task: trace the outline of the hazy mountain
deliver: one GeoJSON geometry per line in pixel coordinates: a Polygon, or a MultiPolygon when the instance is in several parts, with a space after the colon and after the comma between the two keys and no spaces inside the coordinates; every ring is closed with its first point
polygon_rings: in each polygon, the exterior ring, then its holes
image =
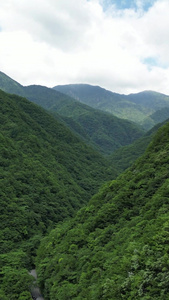
{"type": "Polygon", "coordinates": [[[12,79],[2,72],[0,70],[0,89],[7,92],[12,93],[18,94],[20,95],[24,95],[23,88],[23,86],[19,84],[19,83],[12,79]]]}
{"type": "MultiPolygon", "coordinates": [[[[85,84],[72,84],[68,85],[63,85],[55,86],[54,89],[71,96],[83,103],[95,108],[105,111],[109,112],[118,117],[126,119],[131,120],[137,123],[142,124],[144,119],[152,114],[158,110],[165,107],[169,107],[169,96],[159,93],[151,91],[146,91],[135,94],[125,95],[118,94],[104,89],[98,86],[93,86],[85,84]]],[[[153,122],[153,124],[149,123],[149,127],[145,129],[149,129],[155,125],[153,122]]]]}
{"type": "Polygon", "coordinates": [[[163,300],[169,298],[168,280],[169,276],[168,245],[169,240],[168,229],[169,211],[168,204],[169,182],[168,176],[169,160],[169,123],[159,129],[143,156],[129,169],[114,180],[103,187],[98,194],[93,197],[88,205],[80,210],[72,221],[63,223],[55,229],[43,240],[39,249],[36,262],[40,285],[47,299],[93,299],[97,300],[106,299],[116,300],[127,299],[156,299],[163,300]]]}
{"type": "Polygon", "coordinates": [[[143,131],[134,123],[124,120],[118,119],[118,118],[104,112],[99,111],[79,102],[71,97],[49,88],[35,85],[24,87],[20,85],[2,73],[0,75],[0,87],[2,86],[5,91],[15,93],[23,96],[53,113],[57,119],[62,120],[69,128],[86,142],[102,153],[105,154],[109,154],[120,147],[131,143],[142,135],[143,131]],[[15,86],[20,87],[15,90],[15,86]],[[3,83],[6,82],[6,85],[3,83]]]}
{"type": "Polygon", "coordinates": [[[164,94],[152,91],[144,91],[136,94],[130,94],[126,96],[125,95],[126,99],[129,99],[129,101],[133,102],[133,103],[141,105],[148,109],[149,108],[154,110],[158,110],[164,107],[169,105],[169,96],[165,95],[164,94]]]}
{"type": "Polygon", "coordinates": [[[148,117],[143,120],[142,123],[143,129],[144,127],[146,131],[147,129],[152,127],[156,124],[158,123],[162,123],[163,121],[168,119],[169,117],[169,107],[164,107],[158,110],[148,117]]]}
{"type": "Polygon", "coordinates": [[[69,85],[55,86],[54,89],[71,96],[75,98],[75,99],[92,107],[95,108],[111,113],[116,116],[120,118],[128,119],[137,122],[138,120],[142,120],[145,116],[145,112],[142,107],[138,107],[135,103],[131,102],[127,99],[126,99],[125,95],[121,95],[116,93],[111,92],[98,86],[93,86],[86,84],[71,84],[69,85]]]}

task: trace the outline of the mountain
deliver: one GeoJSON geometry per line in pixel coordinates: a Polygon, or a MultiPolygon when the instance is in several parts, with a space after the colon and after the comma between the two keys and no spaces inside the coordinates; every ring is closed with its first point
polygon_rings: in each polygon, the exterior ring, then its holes
{"type": "MultiPolygon", "coordinates": [[[[146,91],[135,94],[125,95],[117,94],[102,88],[98,86],[93,86],[85,84],[71,84],[69,85],[63,85],[55,86],[54,89],[61,92],[73,97],[79,101],[86,104],[90,106],[104,111],[109,112],[116,116],[120,118],[127,119],[135,122],[142,125],[144,119],[152,114],[158,110],[165,107],[169,107],[169,96],[159,93],[152,91],[146,91]]],[[[157,123],[150,123],[148,129],[157,123]]]]}
{"type": "Polygon", "coordinates": [[[36,262],[40,287],[42,288],[45,297],[50,300],[75,299],[107,299],[115,300],[128,299],[156,299],[160,300],[169,299],[168,281],[169,277],[168,245],[169,241],[169,209],[168,204],[169,182],[168,176],[169,160],[169,122],[158,130],[143,156],[136,161],[133,165],[116,179],[102,187],[99,193],[94,196],[86,207],[82,208],[73,219],[58,226],[45,237],[38,250],[36,262]]]}
{"type": "Polygon", "coordinates": [[[92,108],[84,104],[80,103],[76,100],[66,95],[52,89],[46,87],[34,85],[25,87],[23,87],[2,73],[0,73],[0,87],[2,86],[6,92],[14,93],[23,96],[53,113],[57,120],[64,122],[68,127],[88,144],[103,154],[111,154],[115,150],[120,147],[131,143],[143,134],[143,130],[135,124],[126,120],[119,119],[112,115],[92,108]],[[15,86],[20,88],[15,90],[15,86]],[[3,83],[6,82],[6,85],[3,83]]]}
{"type": "Polygon", "coordinates": [[[0,89],[9,93],[13,93],[21,95],[24,94],[23,91],[23,86],[19,84],[19,83],[12,79],[2,72],[0,70],[0,89]]]}
{"type": "Polygon", "coordinates": [[[169,96],[165,95],[164,94],[152,91],[145,91],[135,94],[130,94],[124,97],[127,99],[132,102],[136,104],[142,105],[146,108],[149,109],[158,110],[166,106],[168,106],[169,100],[169,96]]]}
{"type": "Polygon", "coordinates": [[[116,171],[100,154],[89,147],[79,139],[66,127],[45,110],[24,98],[0,91],[0,179],[0,208],[1,212],[0,233],[0,266],[1,270],[0,287],[0,299],[26,300],[31,299],[29,290],[32,279],[27,270],[31,267],[35,255],[36,249],[43,235],[58,223],[64,219],[74,215],[75,211],[88,202],[92,195],[96,193],[102,183],[116,177],[116,171]]]}
{"type": "MultiPolygon", "coordinates": [[[[142,136],[144,132],[140,127],[133,123],[127,120],[120,119],[107,113],[94,109],[90,108],[89,106],[85,106],[79,103],[74,103],[74,106],[71,102],[71,104],[62,106],[60,109],[56,109],[56,112],[59,113],[66,122],[67,126],[68,124],[73,131],[74,129],[74,124],[68,122],[72,118],[83,130],[88,140],[86,138],[85,141],[87,142],[98,150],[103,154],[110,154],[122,146],[130,144],[137,139],[142,136]],[[65,116],[68,117],[65,120],[65,116]]],[[[55,109],[54,107],[50,111],[54,113],[55,109]]],[[[77,133],[78,129],[76,125],[75,130],[77,133]]]]}
{"type": "Polygon", "coordinates": [[[111,92],[98,86],[93,86],[86,84],[72,84],[68,85],[63,85],[55,86],[54,89],[75,98],[75,99],[92,107],[98,109],[111,113],[119,118],[131,120],[135,122],[137,122],[145,117],[145,112],[142,107],[138,107],[135,103],[131,102],[127,99],[126,99],[125,95],[121,95],[116,93],[111,92]]]}
{"type": "Polygon", "coordinates": [[[109,156],[110,165],[113,165],[117,169],[119,173],[121,173],[126,169],[132,165],[135,161],[138,158],[144,153],[148,145],[151,141],[157,130],[167,122],[169,122],[169,119],[165,121],[156,125],[150,130],[143,135],[143,136],[132,143],[132,144],[125,146],[122,147],[109,156]]]}
{"type": "Polygon", "coordinates": [[[143,120],[141,126],[142,124],[142,127],[146,130],[151,127],[155,126],[155,124],[161,123],[166,120],[168,119],[169,115],[169,107],[164,107],[156,111],[151,115],[143,120]]]}
{"type": "Polygon", "coordinates": [[[25,87],[25,92],[28,99],[50,111],[52,113],[58,118],[58,114],[64,121],[67,126],[80,136],[82,132],[81,138],[86,142],[92,146],[103,154],[110,154],[116,149],[124,145],[130,144],[136,139],[142,136],[143,132],[140,127],[133,123],[126,120],[123,120],[109,114],[92,108],[84,104],[80,103],[74,99],[67,96],[66,95],[48,88],[36,85],[32,86],[25,87]],[[71,122],[72,119],[75,122],[71,122]]]}

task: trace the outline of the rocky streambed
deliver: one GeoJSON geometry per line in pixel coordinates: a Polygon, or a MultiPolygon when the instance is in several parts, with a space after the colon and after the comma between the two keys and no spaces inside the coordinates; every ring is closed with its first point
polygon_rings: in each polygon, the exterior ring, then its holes
{"type": "Polygon", "coordinates": [[[31,295],[33,300],[45,300],[42,295],[40,289],[39,289],[37,285],[36,287],[37,275],[36,270],[34,269],[33,269],[28,273],[31,275],[35,278],[34,287],[31,288],[31,295]]]}

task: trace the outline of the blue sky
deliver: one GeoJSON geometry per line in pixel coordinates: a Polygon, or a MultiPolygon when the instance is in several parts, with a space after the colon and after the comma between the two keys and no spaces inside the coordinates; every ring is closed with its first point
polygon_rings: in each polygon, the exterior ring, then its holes
{"type": "Polygon", "coordinates": [[[103,0],[102,3],[102,4],[104,8],[105,9],[111,5],[115,5],[118,9],[132,9],[130,8],[137,10],[141,8],[142,9],[145,11],[146,11],[153,5],[156,0],[124,0],[103,0]]]}
{"type": "Polygon", "coordinates": [[[169,34],[169,0],[62,0],[36,0],[36,7],[35,0],[1,0],[0,11],[0,70],[23,85],[38,84],[51,87],[58,84],[83,83],[98,85],[115,92],[125,94],[147,90],[155,90],[169,95],[169,44],[168,40],[169,34]]]}

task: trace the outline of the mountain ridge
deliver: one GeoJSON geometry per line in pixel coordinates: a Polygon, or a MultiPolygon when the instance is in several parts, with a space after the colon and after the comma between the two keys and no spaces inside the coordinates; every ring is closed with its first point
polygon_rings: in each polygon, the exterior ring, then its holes
{"type": "MultiPolygon", "coordinates": [[[[120,118],[127,119],[131,120],[141,125],[143,124],[144,119],[152,114],[156,111],[164,107],[169,107],[169,96],[157,92],[151,91],[144,91],[139,93],[126,95],[122,94],[118,94],[107,90],[98,86],[93,86],[86,84],[72,84],[68,85],[62,85],[56,86],[53,88],[66,94],[73,96],[77,100],[88,105],[111,113],[115,115],[120,118]]],[[[148,130],[154,125],[149,124],[148,130]]]]}
{"type": "MultiPolygon", "coordinates": [[[[77,101],[69,96],[49,88],[43,86],[31,85],[32,86],[22,87],[20,94],[25,97],[31,101],[39,105],[53,113],[56,118],[60,120],[63,118],[63,120],[71,130],[72,129],[75,133],[77,129],[78,137],[82,132],[82,139],[90,145],[101,152],[103,154],[107,155],[111,153],[122,145],[129,144],[144,133],[138,125],[128,121],[119,119],[116,117],[97,110],[77,101]],[[73,118],[73,122],[66,118],[73,118]]],[[[13,83],[12,79],[8,78],[8,81],[12,81],[11,82],[10,86],[13,86],[13,91],[10,87],[10,92],[14,92],[15,88],[15,82],[13,83]]],[[[1,72],[0,81],[0,88],[1,86],[1,82],[3,78],[3,74],[1,72]]],[[[8,84],[5,89],[8,93],[8,84]]]]}

